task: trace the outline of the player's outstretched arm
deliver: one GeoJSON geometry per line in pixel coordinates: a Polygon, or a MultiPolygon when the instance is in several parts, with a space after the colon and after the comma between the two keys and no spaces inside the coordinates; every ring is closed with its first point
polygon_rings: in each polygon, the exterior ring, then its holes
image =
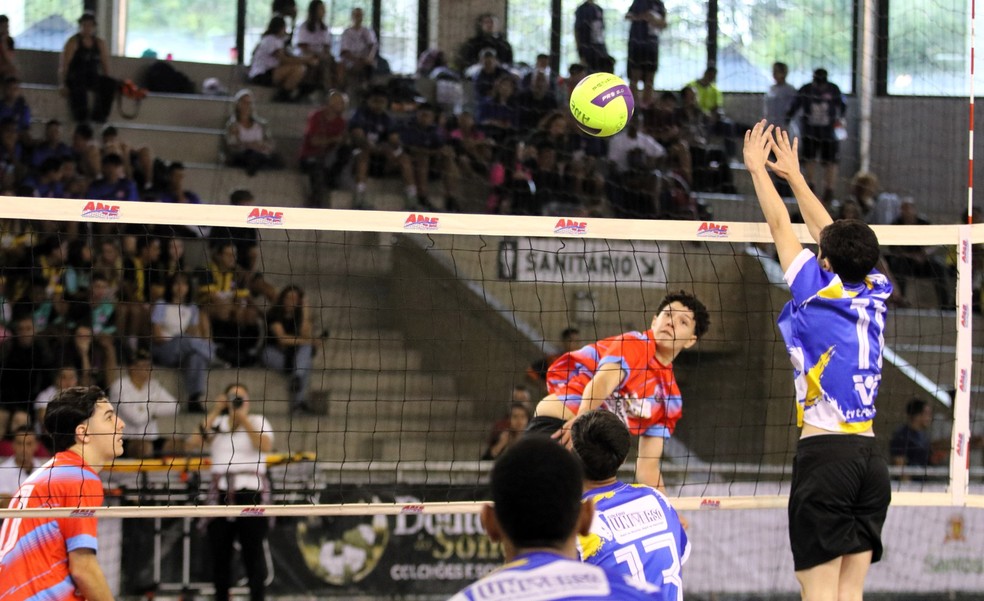
{"type": "Polygon", "coordinates": [[[617,389],[620,382],[624,379],[625,375],[618,363],[606,363],[599,368],[593,378],[585,385],[577,415],[567,421],[562,428],[553,435],[564,446],[570,446],[570,430],[571,426],[578,415],[583,415],[601,406],[617,389]]]}
{"type": "Polygon", "coordinates": [[[757,198],[775,243],[781,266],[786,271],[803,248],[793,230],[789,214],[768,173],[767,166],[775,169],[768,159],[775,144],[772,138],[773,127],[762,120],[750,130],[746,131],[743,151],[745,164],[752,178],[757,198]]]}
{"type": "Polygon", "coordinates": [[[790,144],[789,133],[776,127],[772,151],[775,157],[775,161],[769,163],[769,167],[778,175],[788,182],[795,196],[805,222],[814,241],[819,242],[819,235],[822,229],[833,222],[831,216],[810,188],[800,169],[798,154],[798,140],[794,138],[790,144]]]}

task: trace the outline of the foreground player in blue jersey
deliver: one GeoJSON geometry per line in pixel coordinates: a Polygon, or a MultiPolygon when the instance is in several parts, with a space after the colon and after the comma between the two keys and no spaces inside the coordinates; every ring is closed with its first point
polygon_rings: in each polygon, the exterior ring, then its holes
{"type": "Polygon", "coordinates": [[[583,465],[585,477],[583,502],[594,504],[595,514],[589,534],[577,538],[582,561],[647,582],[660,585],[662,601],[683,601],[681,566],[689,556],[690,546],[679,518],[666,497],[654,487],[638,484],[629,484],[618,481],[616,475],[628,455],[632,439],[627,428],[616,415],[606,410],[595,410],[577,417],[571,428],[572,449],[583,465]]]}
{"type": "Polygon", "coordinates": [[[798,422],[802,429],[795,459],[788,511],[790,539],[796,573],[805,601],[861,601],[867,569],[882,556],[881,531],[891,498],[887,462],[875,444],[872,426],[881,371],[886,302],[893,289],[887,278],[873,269],[880,255],[877,237],[865,223],[855,220],[832,220],[800,172],[797,141],[762,121],[745,135],[744,157],[793,297],[780,314],[778,324],[794,367],[798,422]],[[802,248],[785,207],[768,174],[767,167],[789,182],[810,234],[820,247],[817,255],[802,248]]]}
{"type": "Polygon", "coordinates": [[[544,435],[528,434],[507,450],[496,462],[489,477],[493,504],[484,506],[481,513],[482,524],[493,542],[502,542],[506,565],[469,586],[453,597],[451,601],[535,601],[659,600],[659,588],[577,561],[575,535],[588,533],[593,517],[592,503],[581,503],[582,469],[577,459],[563,447],[544,435]]]}

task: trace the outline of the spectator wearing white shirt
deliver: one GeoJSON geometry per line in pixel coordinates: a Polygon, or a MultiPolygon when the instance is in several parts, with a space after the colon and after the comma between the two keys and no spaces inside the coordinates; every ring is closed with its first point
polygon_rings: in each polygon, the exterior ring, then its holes
{"type": "Polygon", "coordinates": [[[151,352],[154,362],[167,367],[180,367],[183,371],[189,411],[204,412],[202,403],[206,390],[208,370],[215,360],[214,350],[209,337],[208,321],[197,305],[189,302],[190,285],[188,275],[182,271],[171,276],[164,298],[155,304],[151,314],[152,338],[151,352]]]}
{"type": "MultiPolygon", "coordinates": [[[[260,505],[267,496],[268,488],[266,454],[272,450],[273,440],[272,426],[264,416],[250,413],[250,396],[246,386],[233,384],[227,387],[225,393],[218,396],[200,427],[201,434],[188,438],[189,452],[201,452],[205,443],[210,446],[212,484],[210,497],[215,504],[244,505],[260,505]]],[[[267,567],[263,545],[269,528],[269,521],[261,517],[213,518],[208,525],[208,537],[213,559],[213,579],[216,601],[228,601],[230,587],[232,583],[230,559],[234,556],[233,543],[238,538],[241,550],[240,555],[250,588],[250,600],[263,600],[267,567]]]]}
{"type": "Polygon", "coordinates": [[[332,37],[330,29],[324,20],[326,12],[324,0],[311,0],[308,6],[306,20],[295,30],[295,43],[303,55],[316,58],[318,62],[308,73],[309,81],[313,86],[325,90],[331,89],[335,78],[336,64],[331,52],[332,44],[332,37]]]}
{"type": "Polygon", "coordinates": [[[609,143],[608,158],[611,164],[608,177],[608,185],[614,212],[618,217],[637,218],[656,218],[659,213],[657,202],[660,190],[661,174],[658,169],[659,163],[666,155],[665,149],[655,139],[640,128],[638,119],[634,119],[627,124],[624,131],[612,137],[609,143]]]}
{"type": "Polygon", "coordinates": [[[777,126],[784,130],[788,130],[790,126],[789,111],[797,95],[797,89],[785,81],[788,75],[788,66],[782,62],[776,62],[773,66],[772,74],[775,82],[764,95],[763,104],[763,116],[769,124],[777,126]]]}
{"type": "Polygon", "coordinates": [[[374,30],[362,26],[364,15],[363,9],[357,7],[351,10],[352,25],[345,29],[341,35],[340,50],[340,62],[345,83],[350,88],[354,85],[361,85],[367,83],[372,77],[377,57],[378,43],[374,30]]]}
{"type": "Polygon", "coordinates": [[[74,387],[79,385],[79,378],[77,369],[70,366],[66,366],[56,371],[53,383],[38,394],[34,401],[35,424],[43,424],[47,406],[57,393],[68,388],[74,387]]]}
{"type": "Polygon", "coordinates": [[[288,53],[286,47],[288,36],[286,23],[283,17],[273,16],[254,51],[248,75],[251,82],[261,85],[275,87],[280,91],[274,99],[290,101],[297,100],[300,96],[300,84],[305,77],[308,69],[317,63],[317,59],[309,56],[295,56],[288,53]]]}
{"type": "Polygon", "coordinates": [[[14,454],[0,463],[0,507],[7,507],[10,500],[27,477],[43,464],[35,456],[38,446],[37,435],[30,425],[22,425],[16,429],[12,435],[14,454]]]}
{"type": "Polygon", "coordinates": [[[173,416],[177,411],[177,400],[152,375],[152,365],[150,353],[141,347],[133,355],[126,372],[110,384],[108,397],[120,417],[127,425],[124,441],[124,457],[133,458],[147,458],[173,452],[173,441],[162,436],[158,422],[158,417],[173,416]]]}

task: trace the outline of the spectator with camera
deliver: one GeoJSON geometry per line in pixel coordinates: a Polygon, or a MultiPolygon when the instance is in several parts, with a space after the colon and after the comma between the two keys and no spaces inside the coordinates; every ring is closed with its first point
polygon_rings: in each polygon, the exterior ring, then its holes
{"type": "MultiPolygon", "coordinates": [[[[266,454],[272,450],[273,440],[272,426],[263,415],[250,413],[250,398],[248,388],[239,384],[232,384],[216,398],[207,415],[199,426],[200,433],[192,436],[188,441],[188,452],[201,453],[208,444],[211,461],[211,483],[209,496],[212,504],[245,505],[258,505],[268,499],[269,486],[267,477],[266,454]]],[[[211,519],[208,524],[208,535],[213,561],[213,579],[216,601],[228,601],[232,575],[230,562],[234,540],[239,539],[242,559],[249,585],[251,601],[264,600],[267,566],[263,546],[269,527],[269,521],[262,517],[240,517],[232,519],[220,518],[211,519]]]]}

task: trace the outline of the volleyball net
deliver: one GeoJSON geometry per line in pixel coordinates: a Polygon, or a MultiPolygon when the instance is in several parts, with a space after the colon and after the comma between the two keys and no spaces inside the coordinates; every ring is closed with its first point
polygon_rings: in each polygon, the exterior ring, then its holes
{"type": "MultiPolygon", "coordinates": [[[[673,363],[683,397],[683,416],[665,448],[664,471],[669,494],[691,522],[691,540],[709,552],[692,556],[691,571],[708,575],[707,590],[782,590],[787,576],[784,511],[797,435],[791,368],[774,320],[789,296],[764,223],[625,220],[309,209],[270,206],[174,205],[3,198],[7,266],[5,296],[27,283],[29,303],[13,303],[4,346],[18,348],[18,320],[27,314],[41,345],[71,349],[28,371],[56,386],[59,369],[67,366],[111,391],[159,341],[118,315],[158,315],[149,298],[135,299],[131,280],[165,285],[162,305],[175,302],[164,254],[137,268],[132,259],[149,246],[184,247],[178,272],[188,273],[188,303],[219,321],[220,292],[254,313],[231,334],[212,323],[210,343],[217,355],[205,372],[205,409],[234,383],[247,388],[251,414],[264,416],[273,451],[264,457],[215,466],[208,446],[196,441],[204,415],[190,411],[188,366],[166,367],[152,351],[150,377],[174,399],[129,397],[127,412],[153,418],[127,427],[127,455],[102,468],[109,506],[84,510],[101,518],[154,518],[160,537],[197,519],[263,515],[280,518],[307,567],[324,582],[349,585],[399,539],[427,547],[428,557],[473,562],[472,579],[497,562],[475,515],[488,497],[486,453],[498,436],[508,436],[511,401],[517,385],[526,388],[533,404],[546,392],[536,368],[563,350],[562,332],[576,331],[580,345],[631,330],[646,330],[663,296],[682,288],[706,303],[713,323],[707,334],[673,363]],[[298,407],[297,365],[270,362],[263,350],[279,341],[270,316],[283,313],[283,290],[299,286],[308,317],[312,355],[302,402],[298,407]],[[221,505],[210,492],[213,473],[267,473],[270,499],[257,506],[221,505]],[[99,305],[113,303],[116,331],[92,332],[91,361],[81,360],[79,328],[99,329],[99,305]],[[227,288],[220,263],[231,238],[236,251],[252,252],[236,242],[255,242],[255,264],[228,268],[227,288]],[[739,543],[755,546],[759,567],[739,585],[722,585],[742,570],[733,551],[739,543]],[[99,299],[68,290],[65,273],[92,283],[103,280],[108,288],[99,299]],[[70,253],[82,245],[91,250],[92,266],[70,253]],[[133,457],[139,441],[148,441],[149,455],[133,457]]],[[[979,302],[971,249],[984,241],[984,226],[876,226],[886,257],[919,256],[935,265],[933,277],[909,275],[889,310],[875,430],[886,453],[912,399],[921,399],[932,411],[930,466],[896,467],[888,549],[902,562],[913,548],[927,552],[926,571],[977,580],[960,558],[978,521],[984,526],[980,437],[979,388],[973,383],[980,359],[974,323],[979,302]]],[[[68,509],[0,511],[0,517],[79,515],[68,509]]],[[[911,577],[886,569],[886,587],[911,577]]],[[[403,564],[389,574],[418,574],[403,564]]],[[[795,226],[803,243],[809,243],[805,226],[795,226]]],[[[623,475],[632,478],[633,455],[623,475]]]]}

